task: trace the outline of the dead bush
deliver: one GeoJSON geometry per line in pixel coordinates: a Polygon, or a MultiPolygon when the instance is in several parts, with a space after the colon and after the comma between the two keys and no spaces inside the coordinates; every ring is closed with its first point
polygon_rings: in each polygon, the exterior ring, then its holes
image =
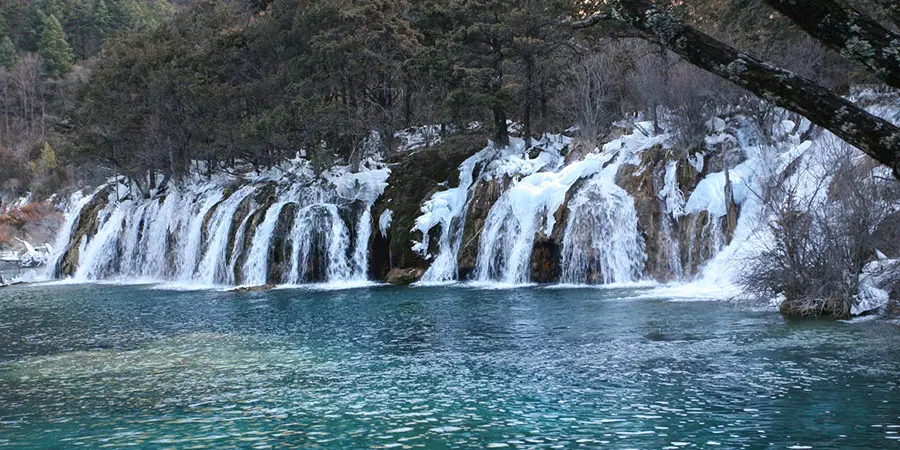
{"type": "Polygon", "coordinates": [[[886,227],[897,204],[896,181],[872,176],[877,165],[870,159],[862,156],[835,138],[830,148],[823,149],[829,154],[824,161],[810,161],[801,156],[785,170],[789,176],[776,176],[763,194],[766,201],[765,214],[769,219],[765,229],[771,237],[760,254],[752,259],[740,282],[746,291],[763,298],[783,297],[781,311],[787,315],[847,317],[856,301],[859,290],[859,276],[864,265],[875,258],[879,237],[878,232],[886,227]]]}

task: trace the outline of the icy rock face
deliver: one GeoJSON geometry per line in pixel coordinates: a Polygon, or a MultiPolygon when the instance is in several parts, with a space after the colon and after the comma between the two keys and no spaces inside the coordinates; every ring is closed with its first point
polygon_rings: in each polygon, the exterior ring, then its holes
{"type": "MultiPolygon", "coordinates": [[[[649,279],[660,281],[701,281],[716,285],[733,284],[744,262],[768,243],[763,185],[781,179],[803,196],[816,185],[810,174],[795,171],[796,161],[811,162],[828,147],[827,135],[809,134],[810,123],[783,113],[764,134],[749,119],[733,114],[710,120],[704,148],[674,149],[669,134],[653,135],[651,124],[623,122],[623,134],[600,148],[571,151],[571,138],[550,134],[528,145],[516,137],[504,148],[477,142],[464,133],[441,136],[430,126],[403,131],[400,151],[392,156],[393,178],[385,165],[369,159],[358,172],[335,166],[319,177],[299,158],[247,179],[192,180],[142,198],[132,196],[127,186],[115,179],[100,191],[75,200],[52,259],[55,276],[88,280],[120,277],[175,281],[197,285],[345,282],[372,279],[432,283],[463,281],[514,284],[537,282],[618,283],[649,279]]],[[[884,296],[875,287],[859,294],[861,308],[884,296]]],[[[880,113],[898,116],[895,104],[880,113]]],[[[820,160],[815,171],[828,172],[820,160]]]]}
{"type": "MultiPolygon", "coordinates": [[[[459,168],[467,159],[484,150],[484,141],[479,137],[463,134],[447,136],[439,145],[432,148],[419,148],[401,156],[394,155],[395,163],[388,187],[372,208],[373,219],[377,225],[371,236],[369,264],[370,278],[381,280],[391,279],[409,281],[409,277],[417,274],[421,276],[430,266],[438,247],[443,227],[440,220],[436,220],[428,230],[427,237],[415,226],[417,218],[422,215],[422,206],[437,193],[458,187],[460,180],[459,168]],[[428,238],[430,251],[418,252],[413,249],[413,242],[421,242],[428,238]],[[385,228],[385,235],[381,234],[380,225],[385,224],[390,216],[390,226],[385,228]],[[394,276],[388,277],[392,269],[403,269],[394,272],[394,276]],[[399,272],[405,273],[405,277],[396,277],[399,272]]],[[[480,171],[480,166],[472,169],[480,171]]]]}
{"type": "Polygon", "coordinates": [[[900,259],[888,259],[882,254],[878,254],[880,258],[865,265],[859,277],[859,285],[858,302],[851,307],[851,315],[858,315],[885,307],[890,300],[892,292],[896,295],[900,288],[900,259]]]}
{"type": "MultiPolygon", "coordinates": [[[[458,186],[437,192],[425,201],[413,228],[422,238],[414,243],[413,249],[432,263],[421,279],[428,284],[459,280],[460,248],[463,243],[470,203],[473,197],[472,186],[490,184],[485,181],[525,177],[519,181],[525,184],[538,180],[547,173],[540,171],[558,169],[562,163],[561,150],[570,144],[571,140],[563,136],[553,135],[533,142],[533,148],[526,148],[524,140],[513,138],[507,147],[497,148],[492,144],[465,160],[459,167],[459,181],[458,186]],[[429,252],[432,231],[439,230],[437,252],[429,252]]],[[[527,267],[527,259],[532,252],[526,243],[521,245],[518,255],[523,273],[527,267]]],[[[521,209],[530,201],[527,194],[520,195],[512,194],[521,209]]],[[[481,249],[477,260],[481,261],[481,249]]],[[[493,212],[496,204],[490,214],[502,214],[493,212]]],[[[479,267],[476,272],[485,270],[479,267]]]]}
{"type": "Polygon", "coordinates": [[[263,173],[246,180],[225,179],[193,180],[180,185],[170,185],[167,191],[149,199],[134,197],[115,180],[86,200],[80,200],[68,216],[66,228],[61,236],[64,250],[54,259],[55,276],[87,280],[118,278],[174,281],[199,286],[241,284],[258,285],[278,283],[341,282],[366,280],[367,276],[368,242],[372,228],[370,207],[386,187],[389,169],[376,167],[353,172],[341,167],[334,168],[322,177],[315,176],[306,163],[298,159],[288,162],[275,173],[263,173]]]}

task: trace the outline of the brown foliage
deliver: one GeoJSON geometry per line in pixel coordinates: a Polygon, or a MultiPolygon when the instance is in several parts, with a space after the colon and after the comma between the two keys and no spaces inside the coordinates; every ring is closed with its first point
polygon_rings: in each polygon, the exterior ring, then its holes
{"type": "Polygon", "coordinates": [[[21,234],[22,228],[31,223],[37,223],[42,221],[48,216],[55,212],[53,206],[46,202],[34,202],[19,206],[14,206],[4,210],[0,210],[0,245],[11,244],[14,237],[21,234]]]}

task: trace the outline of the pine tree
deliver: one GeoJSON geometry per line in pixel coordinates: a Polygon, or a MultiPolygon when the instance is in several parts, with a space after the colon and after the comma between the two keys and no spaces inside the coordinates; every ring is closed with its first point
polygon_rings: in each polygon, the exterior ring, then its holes
{"type": "Polygon", "coordinates": [[[73,49],[77,54],[78,59],[85,59],[89,53],[88,47],[92,38],[91,34],[92,28],[92,15],[89,6],[88,0],[70,0],[64,18],[62,18],[65,32],[68,37],[73,49]]]}
{"type": "Polygon", "coordinates": [[[91,26],[93,35],[100,43],[104,38],[109,31],[111,26],[111,18],[109,10],[104,0],[95,0],[91,10],[91,26]]]}
{"type": "Polygon", "coordinates": [[[0,40],[0,67],[10,68],[17,62],[17,54],[13,43],[9,36],[3,36],[0,40]]]}
{"type": "Polygon", "coordinates": [[[44,15],[43,31],[40,37],[38,52],[44,61],[45,71],[46,75],[54,78],[64,76],[72,71],[74,63],[74,55],[71,47],[66,40],[62,27],[58,19],[53,15],[48,16],[44,15]]]}
{"type": "Polygon", "coordinates": [[[40,40],[43,33],[44,21],[43,16],[55,15],[57,18],[63,16],[64,8],[59,0],[32,0],[28,5],[25,12],[25,16],[21,25],[18,38],[18,44],[19,50],[27,52],[36,52],[39,50],[40,40]]]}

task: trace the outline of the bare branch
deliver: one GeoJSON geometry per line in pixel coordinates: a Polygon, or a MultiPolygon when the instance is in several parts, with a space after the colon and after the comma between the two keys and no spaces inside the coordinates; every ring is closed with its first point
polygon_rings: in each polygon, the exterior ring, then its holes
{"type": "Polygon", "coordinates": [[[864,66],[872,73],[893,87],[900,88],[900,36],[894,33],[853,8],[843,4],[836,0],[765,0],[769,5],[789,18],[813,37],[843,56],[864,66]]]}
{"type": "Polygon", "coordinates": [[[580,20],[572,22],[571,24],[573,28],[580,29],[587,28],[595,25],[601,22],[607,21],[611,21],[623,23],[617,19],[610,14],[602,13],[595,13],[587,18],[580,20]]]}

